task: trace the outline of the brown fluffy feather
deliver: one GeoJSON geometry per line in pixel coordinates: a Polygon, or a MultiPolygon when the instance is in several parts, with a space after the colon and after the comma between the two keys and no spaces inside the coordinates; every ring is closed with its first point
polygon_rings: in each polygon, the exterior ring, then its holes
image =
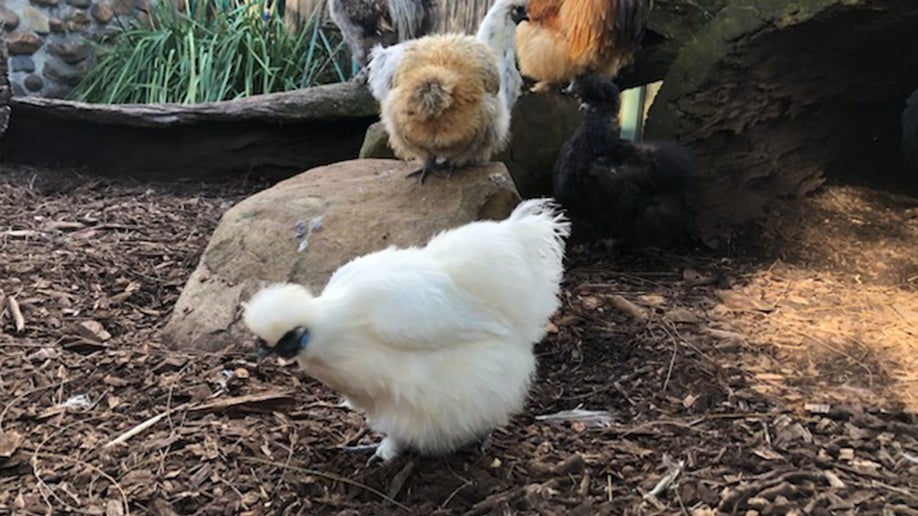
{"type": "Polygon", "coordinates": [[[509,121],[504,101],[499,97],[500,77],[496,58],[488,46],[469,35],[428,35],[411,43],[398,65],[393,76],[391,91],[381,103],[381,118],[389,134],[392,148],[400,158],[427,160],[440,158],[456,166],[486,161],[506,143],[509,121]]]}
{"type": "Polygon", "coordinates": [[[545,90],[553,84],[568,82],[582,74],[597,74],[614,77],[623,66],[630,62],[639,46],[644,32],[652,0],[531,0],[528,7],[529,21],[521,23],[517,29],[517,51],[521,73],[539,81],[534,90],[545,90]]]}

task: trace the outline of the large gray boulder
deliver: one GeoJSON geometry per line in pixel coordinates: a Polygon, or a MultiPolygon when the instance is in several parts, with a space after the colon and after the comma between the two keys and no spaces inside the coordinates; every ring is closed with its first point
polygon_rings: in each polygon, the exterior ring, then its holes
{"type": "Polygon", "coordinates": [[[415,168],[409,164],[393,160],[352,160],[310,170],[280,183],[241,202],[226,212],[211,238],[198,266],[189,279],[163,332],[164,339],[174,347],[216,350],[231,344],[247,343],[250,338],[240,323],[240,303],[248,298],[265,282],[291,281],[301,283],[318,293],[336,269],[354,257],[395,245],[402,246],[422,244],[439,231],[482,219],[501,219],[507,216],[520,200],[505,167],[500,162],[463,170],[449,178],[433,177],[422,184],[404,177],[415,168]]]}
{"type": "MultiPolygon", "coordinates": [[[[555,93],[526,94],[520,97],[514,108],[511,121],[511,139],[508,147],[491,159],[506,165],[521,196],[530,198],[552,195],[551,173],[560,148],[579,126],[582,121],[575,98],[555,93]]],[[[391,158],[395,155],[388,144],[388,135],[382,124],[377,121],[368,128],[359,156],[363,158],[391,158]]]]}

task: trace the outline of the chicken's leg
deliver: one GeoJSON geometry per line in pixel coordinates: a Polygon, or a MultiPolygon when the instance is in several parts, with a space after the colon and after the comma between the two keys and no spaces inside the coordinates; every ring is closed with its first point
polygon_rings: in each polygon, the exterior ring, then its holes
{"type": "Polygon", "coordinates": [[[482,454],[486,453],[490,448],[491,444],[491,440],[492,432],[490,432],[482,438],[479,442],[479,447],[478,445],[479,450],[482,454]]]}
{"type": "Polygon", "coordinates": [[[397,457],[401,452],[401,446],[395,440],[390,437],[386,437],[380,442],[342,447],[341,449],[348,452],[363,453],[374,450],[374,454],[367,460],[367,466],[371,466],[378,462],[388,462],[397,457]]]}
{"type": "Polygon", "coordinates": [[[428,174],[434,173],[437,168],[436,156],[430,156],[425,160],[424,164],[421,169],[415,171],[407,175],[406,178],[411,178],[419,175],[419,184],[423,184],[425,179],[428,174]]]}

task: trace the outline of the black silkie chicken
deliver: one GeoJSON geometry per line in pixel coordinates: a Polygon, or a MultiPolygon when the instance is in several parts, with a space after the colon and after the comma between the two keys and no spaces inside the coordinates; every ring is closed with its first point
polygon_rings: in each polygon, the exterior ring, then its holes
{"type": "Polygon", "coordinates": [[[622,139],[616,119],[620,106],[620,91],[612,81],[595,75],[577,77],[568,90],[581,100],[581,110],[585,112],[584,122],[562,148],[556,162],[553,177],[554,195],[567,211],[573,223],[573,240],[610,244],[612,248],[672,247],[686,242],[692,217],[687,202],[694,175],[694,156],[690,150],[673,142],[666,141],[635,143],[622,139]]]}

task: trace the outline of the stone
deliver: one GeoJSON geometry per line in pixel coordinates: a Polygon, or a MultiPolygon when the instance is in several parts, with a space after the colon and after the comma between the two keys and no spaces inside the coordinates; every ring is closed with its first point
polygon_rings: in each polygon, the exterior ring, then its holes
{"type": "Polygon", "coordinates": [[[112,0],[112,7],[115,14],[120,15],[124,15],[131,14],[134,10],[133,0],[112,0]]]}
{"type": "Polygon", "coordinates": [[[49,19],[47,15],[42,11],[31,6],[24,6],[22,9],[22,20],[24,25],[23,29],[28,29],[39,34],[46,34],[50,32],[49,19]]]}
{"type": "Polygon", "coordinates": [[[26,89],[33,92],[37,92],[41,90],[44,85],[44,82],[41,77],[35,74],[30,74],[24,79],[23,83],[26,89]]]}
{"type": "Polygon", "coordinates": [[[10,64],[10,71],[15,72],[25,72],[30,73],[35,71],[35,64],[33,59],[29,56],[20,55],[11,57],[9,62],[10,64]]]}
{"type": "Polygon", "coordinates": [[[42,40],[35,34],[31,32],[19,31],[15,31],[7,35],[6,39],[8,51],[10,55],[31,55],[40,49],[42,45],[42,40]]]}
{"type": "Polygon", "coordinates": [[[404,177],[416,167],[396,160],[350,160],[313,169],[284,181],[237,204],[224,214],[197,267],[185,285],[162,336],[172,347],[218,350],[234,344],[248,346],[252,338],[239,320],[241,304],[266,282],[290,281],[302,283],[318,294],[334,271],[353,258],[394,245],[399,246],[420,245],[440,231],[481,219],[501,219],[506,217],[520,200],[508,173],[502,164],[494,163],[458,171],[450,177],[432,177],[422,185],[414,178],[404,177]]]}
{"type": "Polygon", "coordinates": [[[91,20],[85,12],[81,11],[74,11],[67,19],[65,23],[66,30],[74,32],[80,31],[86,27],[91,23],[91,20]]]}
{"type": "MultiPolygon", "coordinates": [[[[582,121],[577,101],[571,97],[555,93],[537,94],[522,94],[514,108],[511,123],[511,139],[508,147],[493,158],[507,166],[519,192],[525,198],[529,198],[552,195],[552,170],[561,147],[572,135],[582,121]]],[[[359,154],[360,158],[393,158],[394,154],[388,144],[388,135],[381,123],[377,122],[369,126],[359,154]]]]}
{"type": "Polygon", "coordinates": [[[63,43],[51,43],[47,45],[48,52],[58,57],[66,63],[71,64],[76,64],[81,62],[88,58],[91,50],[89,45],[84,39],[76,39],[63,43]]]}
{"type": "Polygon", "coordinates": [[[60,18],[56,17],[50,17],[49,20],[49,27],[51,32],[58,34],[65,32],[65,28],[64,23],[60,18]]]}
{"type": "Polygon", "coordinates": [[[42,69],[42,75],[52,81],[73,86],[79,83],[84,73],[80,68],[74,67],[56,59],[47,59],[42,69]]]}
{"type": "Polygon", "coordinates": [[[59,5],[59,0],[30,0],[31,3],[37,5],[47,7],[55,7],[59,5]]]}
{"type": "Polygon", "coordinates": [[[105,24],[109,23],[115,15],[111,7],[106,2],[100,2],[93,5],[90,9],[90,14],[98,23],[105,24]]]}
{"type": "Polygon", "coordinates": [[[4,6],[0,5],[0,26],[6,30],[11,31],[17,28],[20,22],[19,16],[14,12],[4,6]]]}
{"type": "Polygon", "coordinates": [[[66,0],[66,3],[71,6],[76,8],[83,9],[88,8],[91,4],[91,0],[66,0]]]}

